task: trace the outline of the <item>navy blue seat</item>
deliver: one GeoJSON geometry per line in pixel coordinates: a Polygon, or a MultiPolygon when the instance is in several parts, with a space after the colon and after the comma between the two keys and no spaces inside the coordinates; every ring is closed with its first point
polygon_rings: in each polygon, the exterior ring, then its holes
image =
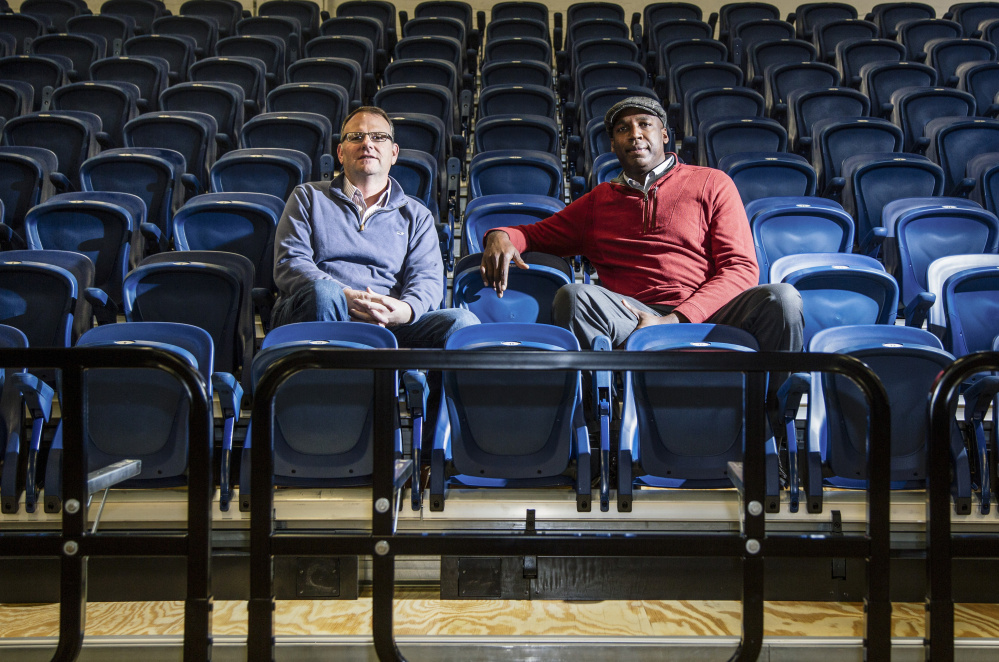
{"type": "Polygon", "coordinates": [[[174,36],[188,37],[194,41],[194,52],[196,60],[214,56],[216,45],[219,39],[219,24],[211,17],[193,15],[189,15],[163,16],[156,19],[152,25],[152,34],[174,36]]]}
{"type": "MultiPolygon", "coordinates": [[[[534,374],[528,385],[519,371],[445,371],[443,375],[443,397],[435,431],[431,457],[430,511],[442,511],[449,487],[530,487],[560,485],[573,486],[578,511],[589,511],[591,507],[591,456],[587,430],[583,418],[580,373],[576,371],[552,371],[534,374]],[[517,425],[503,425],[513,414],[517,417],[517,425]]],[[[521,350],[574,351],[579,349],[578,340],[563,328],[542,324],[513,324],[497,323],[467,327],[456,332],[448,339],[445,349],[455,351],[468,349],[516,352],[521,350]]]]}
{"type": "Polygon", "coordinates": [[[894,1],[896,2],[880,3],[874,6],[866,18],[879,26],[881,36],[890,39],[896,39],[898,32],[898,27],[901,22],[908,20],[926,18],[932,18],[936,17],[936,11],[931,5],[923,3],[903,1],[894,1]]]}
{"type": "Polygon", "coordinates": [[[160,105],[163,110],[169,112],[177,111],[202,112],[211,115],[216,120],[216,131],[215,138],[217,146],[216,153],[223,154],[237,147],[244,122],[244,102],[245,98],[243,88],[234,83],[222,82],[183,82],[171,86],[162,92],[160,98],[160,105]]]}
{"type": "Polygon", "coordinates": [[[748,68],[748,61],[749,53],[757,44],[785,39],[795,39],[795,28],[789,23],[780,19],[768,18],[762,18],[743,22],[731,29],[728,42],[732,60],[741,66],[745,72],[748,68]]]}
{"type": "Polygon", "coordinates": [[[128,322],[177,322],[200,327],[209,333],[215,346],[214,370],[234,374],[246,392],[250,384],[250,369],[254,348],[253,282],[255,277],[253,264],[244,256],[233,253],[210,251],[170,251],[149,256],[127,275],[123,286],[125,315],[128,322]]]}
{"type": "Polygon", "coordinates": [[[942,83],[949,86],[956,86],[958,79],[956,74],[958,66],[968,61],[995,61],[999,52],[999,47],[990,42],[978,39],[964,38],[957,38],[949,39],[939,38],[928,41],[925,45],[927,55],[926,62],[937,70],[942,83]]]}
{"type": "MultiPolygon", "coordinates": [[[[370,485],[373,469],[373,426],[372,419],[374,380],[371,372],[350,370],[304,370],[295,373],[280,385],[274,399],[273,425],[270,434],[274,458],[274,480],[276,485],[295,487],[345,487],[370,485]]],[[[294,351],[317,346],[350,349],[396,349],[396,339],[388,330],[372,325],[343,322],[310,322],[282,326],[269,333],[253,363],[253,384],[257,384],[266,369],[277,360],[294,351]]],[[[248,511],[251,507],[250,474],[253,455],[249,430],[242,454],[239,494],[240,511],[248,511]]],[[[397,459],[402,457],[402,440],[398,417],[392,421],[397,459]]]]}
{"type": "Polygon", "coordinates": [[[265,63],[265,77],[267,90],[271,90],[285,82],[286,65],[287,59],[285,42],[277,37],[265,35],[239,35],[219,40],[215,48],[215,54],[222,57],[256,57],[265,63]]]}
{"type": "Polygon", "coordinates": [[[31,209],[25,217],[25,231],[28,248],[38,250],[57,250],[78,252],[88,257],[94,265],[94,286],[102,290],[116,304],[122,302],[122,282],[131,264],[138,261],[141,251],[138,229],[145,220],[146,213],[145,204],[140,197],[127,193],[102,191],[58,194],[31,209]]]}
{"type": "Polygon", "coordinates": [[[887,232],[895,241],[885,241],[885,266],[897,279],[901,287],[902,300],[906,307],[906,324],[920,327],[927,310],[933,303],[932,297],[924,296],[928,290],[927,269],[935,259],[951,255],[994,254],[999,252],[999,218],[972,202],[939,198],[909,198],[890,203],[884,208],[883,221],[887,232]]]}
{"type": "Polygon", "coordinates": [[[111,14],[102,14],[98,15],[80,15],[70,18],[67,22],[66,31],[71,34],[96,34],[106,39],[108,55],[116,55],[121,54],[123,44],[130,38],[134,36],[135,26],[135,21],[129,17],[118,16],[111,14]]]}
{"type": "Polygon", "coordinates": [[[478,107],[478,118],[484,118],[494,115],[536,115],[552,119],[556,119],[557,98],[550,86],[546,87],[531,85],[497,85],[482,88],[479,94],[478,107]]]}
{"type": "Polygon", "coordinates": [[[694,39],[711,40],[714,32],[712,25],[699,19],[688,17],[679,17],[660,21],[654,25],[645,25],[642,36],[645,41],[644,52],[644,63],[651,68],[662,65],[656,60],[661,57],[667,47],[679,41],[686,41],[694,39]]]}
{"type": "Polygon", "coordinates": [[[486,26],[485,41],[510,37],[526,37],[550,40],[550,34],[547,22],[524,16],[513,16],[506,18],[496,18],[494,7],[492,18],[486,26]]]}
{"type": "Polygon", "coordinates": [[[525,114],[497,114],[479,119],[475,124],[475,147],[476,153],[507,149],[525,149],[548,152],[554,155],[560,155],[559,128],[554,118],[525,114]]]}
{"type": "Polygon", "coordinates": [[[759,2],[735,2],[723,4],[720,8],[718,14],[718,26],[719,38],[723,41],[728,41],[731,31],[744,22],[762,19],[781,19],[780,10],[772,4],[759,2]]]}
{"type": "Polygon", "coordinates": [[[66,71],[67,78],[71,82],[90,80],[90,67],[91,63],[107,55],[107,44],[103,37],[97,35],[65,34],[44,34],[32,41],[29,51],[30,54],[44,56],[57,55],[69,58],[72,63],[72,68],[66,71]]]}
{"type": "Polygon", "coordinates": [[[319,35],[320,22],[322,13],[317,3],[303,0],[269,0],[260,5],[257,9],[257,16],[282,16],[295,19],[299,22],[301,29],[302,44],[306,43],[319,35]]]}
{"type": "MultiPolygon", "coordinates": [[[[627,372],[624,377],[623,405],[618,456],[618,511],[631,512],[635,486],[687,488],[715,488],[732,486],[728,462],[741,462],[746,441],[746,412],[764,405],[747,401],[747,377],[741,373],[711,373],[627,372]]],[[[751,352],[758,349],[755,338],[740,329],[709,324],[656,325],[639,329],[628,338],[625,348],[630,351],[728,351],[751,352]]],[[[766,442],[766,512],[779,511],[779,476],[777,446],[768,430],[766,442]]]]}
{"type": "Polygon", "coordinates": [[[0,14],[0,32],[12,35],[15,40],[15,52],[10,55],[22,55],[27,53],[27,46],[30,45],[30,41],[46,33],[46,25],[36,17],[29,14],[11,13],[0,14]]]}
{"type": "Polygon", "coordinates": [[[718,161],[718,168],[730,176],[737,187],[744,204],[760,198],[783,196],[814,196],[816,192],[816,174],[808,160],[798,154],[762,152],[731,153],[718,161]]]}
{"type": "Polygon", "coordinates": [[[799,62],[812,61],[818,59],[815,47],[809,42],[798,39],[782,39],[759,41],[752,46],[747,54],[747,63],[746,74],[748,83],[758,91],[762,91],[766,72],[769,67],[792,62],[799,62]]]}
{"type": "Polygon", "coordinates": [[[891,94],[892,113],[891,120],[902,128],[904,133],[904,149],[908,152],[922,153],[929,145],[929,140],[924,134],[925,125],[932,119],[940,117],[954,117],[963,116],[972,117],[976,115],[976,102],[971,94],[947,87],[904,87],[896,90],[891,94]]]}
{"type": "MultiPolygon", "coordinates": [[[[182,486],[187,483],[190,407],[183,385],[165,371],[147,368],[109,368],[89,371],[83,396],[88,404],[83,425],[89,471],[123,460],[141,460],[141,473],[118,485],[125,488],[154,488],[182,486]]],[[[163,323],[107,324],[92,330],[80,338],[79,346],[152,347],[173,353],[194,368],[205,382],[210,398],[214,389],[221,397],[223,414],[223,466],[227,468],[233,425],[239,413],[237,387],[230,380],[213,372],[213,347],[211,338],[204,330],[187,325],[163,323]]],[[[48,458],[45,475],[45,512],[58,512],[61,506],[61,483],[63,438],[61,424],[56,432],[48,458]]],[[[208,418],[198,423],[211,429],[213,423],[210,411],[208,418]]],[[[223,489],[223,509],[227,509],[228,489],[223,489]]],[[[225,476],[222,487],[227,488],[225,476]]]]}
{"type": "Polygon", "coordinates": [[[704,88],[687,92],[684,102],[684,119],[683,140],[680,154],[685,161],[692,162],[697,153],[697,138],[700,124],[718,118],[739,118],[764,117],[765,109],[765,100],[759,93],[748,87],[722,87],[720,88],[704,88]]]}
{"type": "Polygon", "coordinates": [[[385,0],[348,0],[336,6],[336,17],[367,17],[377,19],[384,28],[385,50],[391,53],[397,41],[397,33],[396,29],[397,21],[396,10],[394,4],[385,0]]]}
{"type": "Polygon", "coordinates": [[[758,152],[765,151],[782,152],[787,150],[787,133],[778,121],[768,118],[753,117],[755,118],[718,118],[701,124],[699,130],[697,163],[702,166],[716,167],[720,159],[729,154],[740,152],[758,152]]]}
{"type": "Polygon", "coordinates": [[[344,58],[303,58],[289,65],[286,74],[287,83],[320,83],[340,85],[348,92],[352,108],[358,107],[374,93],[374,89],[365,89],[365,81],[360,64],[354,61],[344,58]]]}
{"type": "Polygon", "coordinates": [[[500,194],[535,194],[561,198],[563,191],[563,177],[560,159],[550,153],[530,150],[497,150],[474,155],[468,167],[468,183],[469,199],[474,199],[485,195],[500,194]]]}
{"type": "Polygon", "coordinates": [[[82,13],[80,5],[70,0],[25,0],[20,6],[20,13],[38,17],[51,24],[51,33],[65,33],[67,20],[82,13]]]}
{"type": "Polygon", "coordinates": [[[308,156],[312,163],[312,180],[319,180],[323,176],[321,164],[323,155],[331,155],[333,151],[332,142],[333,126],[328,117],[309,112],[289,112],[285,113],[263,113],[251,119],[244,124],[240,138],[240,147],[245,148],[284,148],[297,149],[308,156]]]}
{"type": "Polygon", "coordinates": [[[25,147],[0,147],[0,200],[3,206],[3,224],[15,235],[9,238],[4,237],[5,248],[26,248],[23,225],[24,217],[30,208],[50,197],[56,191],[52,179],[53,174],[61,176],[58,172],[58,159],[52,151],[44,148],[23,146],[25,147]]]}
{"type": "Polygon", "coordinates": [[[724,43],[710,38],[706,39],[695,38],[671,41],[663,44],[659,51],[655,67],[648,67],[650,74],[655,74],[654,86],[657,92],[662,96],[668,96],[670,87],[670,77],[673,68],[683,64],[702,62],[728,62],[728,48],[724,43]]]}
{"type": "Polygon", "coordinates": [[[160,3],[149,0],[107,0],[101,4],[100,13],[123,17],[133,22],[135,34],[148,34],[152,32],[152,24],[155,19],[165,14],[165,7],[160,3]]]}
{"type": "Polygon", "coordinates": [[[974,61],[961,64],[957,67],[956,74],[958,80],[957,89],[970,93],[975,99],[978,116],[995,117],[999,112],[999,107],[995,103],[996,96],[999,91],[999,62],[987,61],[974,61]]]}
{"type": "Polygon", "coordinates": [[[670,77],[669,102],[667,107],[668,123],[675,130],[683,125],[683,101],[687,93],[694,90],[715,87],[733,87],[742,86],[744,82],[744,73],[737,65],[727,62],[692,62],[673,67],[670,77]]]}
{"type": "Polygon", "coordinates": [[[853,18],[851,19],[839,19],[831,21],[819,27],[815,30],[813,38],[817,49],[819,59],[831,63],[835,61],[837,44],[859,39],[870,39],[879,37],[879,30],[876,24],[870,21],[853,18]]]}
{"type": "Polygon", "coordinates": [[[296,149],[280,148],[255,148],[234,150],[219,158],[213,165],[210,172],[211,192],[216,193],[253,192],[272,195],[282,200],[287,200],[295,186],[311,181],[312,162],[308,155],[296,149]]]}
{"type": "Polygon", "coordinates": [[[791,92],[788,101],[788,137],[794,151],[807,157],[811,156],[812,136],[812,126],[817,120],[832,118],[851,118],[864,117],[870,115],[870,101],[865,95],[855,89],[844,87],[832,87],[815,89],[801,89],[791,92]]]}
{"type": "Polygon", "coordinates": [[[594,118],[602,121],[610,107],[619,101],[634,96],[639,96],[658,100],[656,93],[651,89],[645,86],[636,86],[619,85],[613,86],[591,88],[583,91],[577,109],[572,108],[573,104],[565,104],[564,125],[572,123],[571,134],[579,134],[594,118]],[[576,110],[574,118],[567,115],[576,110]]]}
{"type": "Polygon", "coordinates": [[[842,164],[842,176],[845,181],[842,197],[843,208],[856,220],[858,244],[862,252],[876,257],[883,238],[877,229],[882,227],[882,211],[888,202],[913,197],[939,196],[943,194],[944,178],[943,171],[927,158],[919,155],[889,152],[883,153],[860,153],[847,157],[842,164]]]}
{"type": "MultiPolygon", "coordinates": [[[[466,87],[466,82],[470,83],[470,76],[468,81],[464,80],[452,62],[444,59],[407,59],[395,60],[386,67],[383,76],[384,84],[431,84],[443,86],[451,91],[454,98],[458,99],[460,91],[466,87]]],[[[548,86],[550,87],[550,72],[548,86]]],[[[488,86],[484,84],[483,89],[488,86]]]]}
{"type": "Polygon", "coordinates": [[[861,153],[901,151],[903,142],[902,130],[887,120],[876,118],[832,118],[815,121],[812,128],[812,164],[816,171],[819,183],[818,189],[825,197],[838,196],[845,185],[842,175],[842,163],[850,156],[861,153]]]}
{"type": "Polygon", "coordinates": [[[64,60],[50,56],[29,55],[25,54],[0,58],[0,79],[22,81],[30,84],[33,89],[33,103],[32,110],[37,111],[42,109],[45,87],[55,89],[68,82],[67,72],[72,64],[68,59],[64,60]]]}
{"type": "Polygon", "coordinates": [[[503,37],[488,41],[483,47],[483,62],[488,63],[507,60],[527,61],[535,61],[550,65],[552,61],[552,47],[549,41],[541,38],[529,37],[503,37]]]}
{"type": "Polygon", "coordinates": [[[12,147],[37,147],[51,150],[57,158],[59,178],[57,186],[64,191],[77,190],[79,171],[82,162],[99,152],[97,137],[101,129],[101,119],[91,112],[70,110],[33,113],[10,119],[3,127],[2,140],[4,145],[12,147]]]}
{"type": "Polygon", "coordinates": [[[360,66],[365,80],[365,84],[369,86],[374,83],[375,63],[375,51],[372,42],[366,37],[351,35],[323,35],[309,42],[305,47],[301,56],[306,58],[333,57],[348,59],[357,62],[360,66]]]}
{"type": "Polygon", "coordinates": [[[56,89],[52,95],[52,110],[59,111],[74,110],[92,112],[101,118],[101,130],[95,137],[104,149],[124,146],[123,129],[124,125],[136,116],[140,90],[134,84],[125,82],[79,82],[69,84],[56,89]]]}
{"type": "Polygon", "coordinates": [[[0,85],[0,117],[7,119],[32,111],[34,91],[33,87],[25,81],[11,80],[1,80],[0,85]]]}
{"type": "Polygon", "coordinates": [[[564,208],[564,202],[549,195],[531,195],[517,194],[503,195],[497,194],[477,197],[469,201],[465,208],[462,225],[463,254],[479,253],[483,250],[485,234],[492,229],[500,227],[509,227],[537,222],[554,214],[564,208]]]}
{"type": "Polygon", "coordinates": [[[871,62],[884,61],[901,61],[905,59],[906,49],[901,43],[884,39],[858,39],[839,43],[836,47],[835,63],[841,74],[843,84],[858,88],[861,82],[860,73],[863,66],[871,62]]]}
{"type": "Polygon", "coordinates": [[[549,12],[548,7],[544,3],[528,1],[513,0],[497,2],[493,5],[491,11],[491,21],[502,20],[522,16],[526,19],[542,21],[547,26],[549,21],[549,12]]]}
{"type": "Polygon", "coordinates": [[[620,175],[623,169],[616,155],[610,152],[598,155],[593,161],[586,183],[586,191],[591,191],[598,185],[609,181],[620,175]]]}
{"type": "Polygon", "coordinates": [[[131,56],[109,57],[93,62],[91,66],[91,79],[95,81],[117,81],[135,84],[140,89],[140,97],[137,103],[139,112],[148,112],[157,110],[160,93],[169,86],[169,62],[162,57],[147,55],[131,56]]]}
{"type": "Polygon", "coordinates": [[[146,239],[145,253],[151,253],[170,249],[172,242],[171,220],[176,210],[182,205],[187,187],[198,188],[193,176],[185,173],[185,160],[181,153],[170,149],[145,147],[141,148],[118,148],[104,151],[84,162],[80,169],[81,191],[104,191],[130,193],[140,197],[146,205],[146,223],[138,228],[146,239]]]}
{"type": "Polygon", "coordinates": [[[16,328],[22,332],[32,347],[70,347],[92,324],[92,308],[84,297],[84,290],[93,285],[94,266],[88,257],[78,252],[51,250],[25,250],[5,251],[0,257],[0,323],[16,328]]]}
{"type": "Polygon", "coordinates": [[[840,82],[840,72],[830,64],[812,61],[778,64],[770,66],[764,73],[764,93],[768,116],[786,124],[788,98],[791,92],[800,89],[818,89],[838,86],[840,82]]]}
{"type": "Polygon", "coordinates": [[[971,158],[981,153],[999,151],[999,120],[993,119],[958,117],[939,117],[929,121],[924,128],[924,134],[930,142],[926,152],[927,156],[943,168],[945,176],[945,193],[949,195],[964,195],[973,188],[975,182],[965,179],[965,168],[971,158]]]}
{"type": "Polygon", "coordinates": [[[853,219],[838,203],[818,197],[772,197],[758,199],[748,204],[746,210],[752,232],[760,275],[760,284],[769,284],[771,265],[783,256],[810,253],[849,253],[854,243],[855,227],[853,219]]]}
{"type": "Polygon", "coordinates": [[[172,220],[174,240],[177,251],[220,251],[244,256],[254,266],[253,298],[261,314],[265,329],[269,328],[269,308],[278,291],[273,279],[274,233],[284,207],[284,199],[262,192],[227,192],[205,194],[193,198],[177,211],[172,220]]]}
{"type": "Polygon", "coordinates": [[[235,34],[236,25],[242,17],[239,2],[221,2],[210,0],[188,0],[182,4],[178,13],[184,16],[197,16],[212,20],[218,27],[219,37],[227,37],[235,34]]]}
{"type": "Polygon", "coordinates": [[[964,33],[961,25],[955,21],[939,18],[924,18],[904,21],[899,23],[897,40],[906,47],[908,59],[918,62],[926,62],[925,44],[933,39],[942,38],[954,39],[962,37],[964,33]]]}
{"type": "Polygon", "coordinates": [[[551,309],[556,292],[563,286],[571,283],[574,279],[571,265],[563,258],[542,253],[526,252],[521,256],[531,268],[526,270],[518,269],[511,270],[507,287],[502,298],[498,297],[492,288],[483,285],[479,267],[482,257],[481,253],[467,254],[459,260],[455,267],[454,285],[452,306],[472,311],[481,323],[502,323],[506,322],[552,324],[551,309]]]}
{"type": "Polygon", "coordinates": [[[136,35],[127,40],[119,51],[119,54],[136,57],[160,57],[166,60],[168,64],[168,80],[171,85],[187,80],[189,67],[196,59],[196,45],[193,38],[184,35],[174,34],[136,35]]]}
{"type": "Polygon", "coordinates": [[[966,176],[976,184],[969,197],[992,213],[997,213],[999,198],[999,179],[995,179],[999,171],[999,152],[988,152],[978,155],[969,160],[966,167],[966,176]]]}
{"type": "Polygon", "coordinates": [[[208,187],[208,173],[216,158],[217,150],[216,145],[217,123],[212,115],[203,112],[191,111],[174,111],[170,112],[149,113],[140,115],[126,124],[124,130],[125,143],[127,147],[147,147],[177,150],[183,155],[187,172],[194,178],[191,183],[196,185],[196,193],[204,192],[208,187]]]}
{"type": "Polygon", "coordinates": [[[328,83],[286,83],[270,91],[267,97],[266,112],[309,112],[321,114],[329,118],[334,129],[334,142],[339,143],[339,131],[344,118],[349,112],[351,99],[347,90],[339,85],[328,83]]]}
{"type": "MultiPolygon", "coordinates": [[[[927,331],[894,326],[862,325],[823,330],[812,337],[808,351],[843,354],[860,359],[874,371],[885,387],[891,411],[891,480],[893,489],[922,489],[926,486],[928,452],[927,397],[939,373],[950,365],[954,356],[944,351],[939,341],[927,331]]],[[[827,373],[813,373],[805,378],[810,382],[808,397],[808,419],[804,452],[797,458],[809,513],[821,513],[823,504],[823,485],[839,488],[865,489],[867,484],[868,404],[860,389],[844,376],[827,373]]],[[[956,513],[966,515],[971,511],[971,478],[968,453],[956,420],[951,423],[949,443],[953,464],[952,488],[956,513]]]]}
{"type": "Polygon", "coordinates": [[[871,257],[848,253],[809,253],[788,255],[778,259],[770,266],[770,281],[774,283],[784,282],[792,285],[801,293],[804,321],[804,341],[806,346],[812,337],[822,329],[859,324],[878,324],[893,325],[897,316],[899,289],[895,280],[878,261],[871,257]]]}
{"type": "Polygon", "coordinates": [[[189,80],[195,82],[224,82],[235,83],[244,89],[244,116],[248,119],[263,111],[266,94],[266,65],[264,61],[253,57],[207,57],[192,64],[188,71],[189,80]]]}
{"type": "Polygon", "coordinates": [[[936,70],[928,65],[907,61],[884,61],[865,64],[860,70],[861,82],[860,91],[870,98],[873,116],[890,118],[893,108],[890,100],[892,93],[901,88],[920,86],[925,87],[936,86],[938,77],[936,70]]]}
{"type": "Polygon", "coordinates": [[[405,85],[383,85],[374,96],[373,103],[390,114],[401,112],[427,114],[441,118],[452,135],[461,136],[467,128],[468,116],[465,112],[470,112],[470,107],[455,108],[456,104],[449,90],[441,86],[425,84],[417,85],[403,84],[405,85]]]}
{"type": "Polygon", "coordinates": [[[501,60],[484,61],[480,71],[481,87],[493,85],[512,85],[523,84],[549,86],[553,84],[550,64],[536,60],[501,60]]]}
{"type": "Polygon", "coordinates": [[[817,27],[832,21],[843,19],[855,19],[859,16],[856,7],[850,4],[834,2],[816,2],[799,4],[788,20],[795,25],[797,38],[809,40],[813,38],[814,31],[817,27]]]}

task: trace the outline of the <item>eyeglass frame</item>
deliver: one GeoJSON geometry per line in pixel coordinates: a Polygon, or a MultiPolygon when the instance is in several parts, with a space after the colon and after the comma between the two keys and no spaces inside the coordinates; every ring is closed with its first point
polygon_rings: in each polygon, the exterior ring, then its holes
{"type": "Polygon", "coordinates": [[[391,133],[383,131],[374,131],[368,132],[355,131],[345,133],[341,138],[341,143],[362,143],[367,136],[373,142],[377,143],[390,142],[394,142],[394,137],[391,133]],[[377,139],[376,136],[385,136],[385,139],[377,139]],[[356,140],[351,138],[356,136],[356,140]]]}

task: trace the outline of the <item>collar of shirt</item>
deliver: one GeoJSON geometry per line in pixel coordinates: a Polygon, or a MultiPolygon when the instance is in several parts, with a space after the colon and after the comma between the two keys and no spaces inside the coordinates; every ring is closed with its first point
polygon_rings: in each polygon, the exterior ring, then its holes
{"type": "Polygon", "coordinates": [[[343,193],[355,203],[361,215],[362,226],[369,216],[375,212],[383,208],[388,202],[391,191],[391,180],[389,180],[386,188],[376,201],[369,206],[365,204],[363,194],[351,182],[346,176],[343,179],[343,193]]]}
{"type": "Polygon", "coordinates": [[[649,188],[653,183],[673,166],[675,162],[675,156],[672,154],[668,154],[665,160],[658,166],[646,174],[644,183],[633,179],[622,172],[622,178],[627,185],[642,191],[643,193],[647,193],[649,188]]]}

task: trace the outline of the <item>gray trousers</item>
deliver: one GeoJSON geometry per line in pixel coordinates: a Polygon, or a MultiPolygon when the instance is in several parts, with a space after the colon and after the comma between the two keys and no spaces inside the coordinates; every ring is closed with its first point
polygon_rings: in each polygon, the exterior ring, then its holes
{"type": "MultiPolygon", "coordinates": [[[[771,284],[757,286],[742,292],[710,317],[708,323],[723,324],[743,329],[755,337],[762,351],[801,351],[803,343],[803,318],[801,298],[794,286],[786,284],[771,284]]],[[[624,307],[621,300],[627,300],[632,307],[661,317],[673,311],[671,306],[649,306],[596,285],[586,284],[571,284],[562,287],[557,293],[553,305],[553,322],[573,332],[583,348],[590,348],[595,337],[599,335],[609,336],[613,348],[621,347],[638,325],[638,320],[633,312],[624,307]]]]}

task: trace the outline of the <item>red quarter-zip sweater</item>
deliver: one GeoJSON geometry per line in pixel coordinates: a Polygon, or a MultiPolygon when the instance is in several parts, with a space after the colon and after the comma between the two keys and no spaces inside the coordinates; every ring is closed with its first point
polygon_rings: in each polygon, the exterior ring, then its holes
{"type": "Polygon", "coordinates": [[[594,264],[603,287],[647,304],[669,305],[691,322],[703,322],[740,292],[758,284],[758,268],[749,225],[739,193],[731,179],[719,170],[678,163],[650,187],[648,194],[623,184],[604,183],[548,219],[533,224],[502,228],[519,251],[540,251],[563,256],[584,255],[594,264]]]}

